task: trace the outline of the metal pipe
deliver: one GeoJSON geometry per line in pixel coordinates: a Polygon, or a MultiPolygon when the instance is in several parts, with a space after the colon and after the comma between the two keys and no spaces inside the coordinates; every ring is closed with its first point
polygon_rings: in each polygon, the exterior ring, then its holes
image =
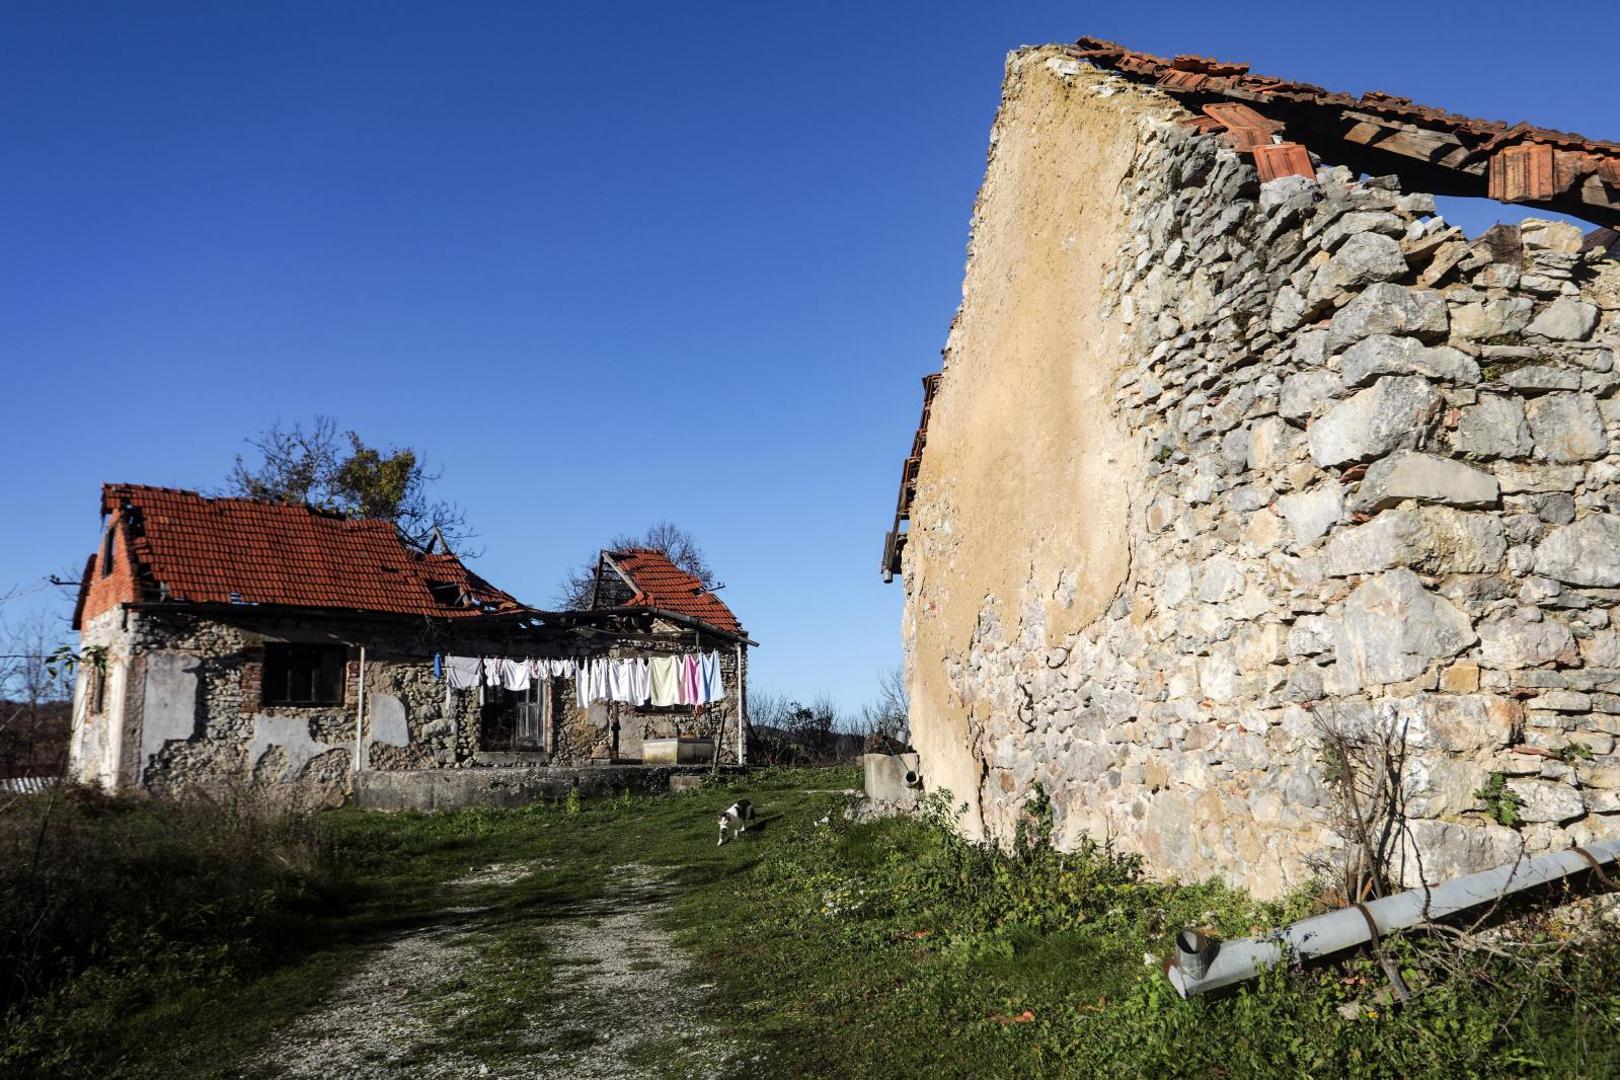
{"type": "Polygon", "coordinates": [[[1313,917],[1253,938],[1216,943],[1191,930],[1178,935],[1177,954],[1165,968],[1171,983],[1183,998],[1250,979],[1262,970],[1295,958],[1305,960],[1342,951],[1424,921],[1435,920],[1620,859],[1620,837],[1538,856],[1445,882],[1432,888],[1422,887],[1313,917]]]}

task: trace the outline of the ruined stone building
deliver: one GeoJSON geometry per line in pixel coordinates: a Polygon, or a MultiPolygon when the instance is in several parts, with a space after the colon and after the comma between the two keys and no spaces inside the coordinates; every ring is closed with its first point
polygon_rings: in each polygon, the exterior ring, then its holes
{"type": "Polygon", "coordinates": [[[136,485],[106,485],[102,493],[103,534],[85,569],[73,621],[82,638],[71,747],[71,776],[112,789],[161,791],[246,780],[308,783],[335,798],[354,788],[357,774],[427,772],[468,767],[630,762],[702,748],[734,763],[746,748],[747,635],[729,607],[657,551],[604,552],[598,565],[597,598],[587,611],[548,612],[528,607],[473,573],[451,552],[410,547],[391,522],[351,519],[314,509],[136,485]],[[574,676],[535,676],[521,691],[499,684],[453,689],[444,675],[448,657],[535,658],[572,664],[619,657],[681,656],[718,653],[725,697],[699,706],[581,700],[574,676]]]}
{"type": "Polygon", "coordinates": [[[1390,863],[1405,881],[1434,880],[1620,830],[1620,632],[1611,621],[1620,596],[1620,305],[1620,145],[1528,127],[1469,120],[1378,93],[1355,98],[1197,58],[1162,59],[1085,39],[1012,54],[974,217],[962,297],[908,462],[883,570],[903,576],[912,729],[925,785],[966,804],[965,830],[1006,840],[1038,785],[1052,798],[1059,844],[1109,837],[1164,877],[1221,877],[1270,897],[1307,882],[1358,841],[1344,816],[1336,744],[1381,748],[1396,824],[1390,863]],[[1437,216],[1433,194],[1480,196],[1580,216],[1599,230],[1533,218],[1472,239],[1437,216]]]}

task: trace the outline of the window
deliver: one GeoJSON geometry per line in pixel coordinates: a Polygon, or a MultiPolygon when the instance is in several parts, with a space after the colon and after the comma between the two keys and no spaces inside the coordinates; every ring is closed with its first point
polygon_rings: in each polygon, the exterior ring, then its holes
{"type": "Polygon", "coordinates": [[[115,549],[116,526],[110,526],[106,531],[104,538],[100,562],[100,570],[103,577],[109,576],[112,572],[115,549]]]}
{"type": "Polygon", "coordinates": [[[342,645],[305,645],[272,643],[266,645],[262,682],[262,700],[265,705],[334,705],[343,703],[347,649],[342,645]]]}
{"type": "Polygon", "coordinates": [[[94,667],[89,674],[89,699],[88,706],[90,714],[101,715],[105,710],[105,698],[107,678],[107,671],[101,667],[94,667]]]}

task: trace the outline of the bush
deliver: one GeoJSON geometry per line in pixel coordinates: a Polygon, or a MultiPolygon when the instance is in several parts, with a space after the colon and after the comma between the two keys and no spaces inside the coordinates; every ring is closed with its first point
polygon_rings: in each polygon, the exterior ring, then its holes
{"type": "Polygon", "coordinates": [[[110,797],[93,788],[65,786],[44,794],[14,800],[0,811],[0,1015],[4,1016],[0,1071],[28,1057],[32,1033],[49,1023],[49,1014],[88,994],[105,991],[107,980],[123,980],[120,995],[135,987],[149,1001],[178,980],[190,985],[269,966],[288,942],[291,910],[317,901],[332,884],[324,844],[312,810],[288,794],[242,791],[171,801],[110,797]]]}

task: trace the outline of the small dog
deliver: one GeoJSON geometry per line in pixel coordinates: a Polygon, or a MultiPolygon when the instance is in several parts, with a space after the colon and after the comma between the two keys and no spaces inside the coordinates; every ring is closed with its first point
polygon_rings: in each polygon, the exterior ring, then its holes
{"type": "Polygon", "coordinates": [[[755,819],[755,812],[751,803],[745,799],[736,802],[718,816],[719,833],[718,847],[728,841],[728,827],[734,834],[732,838],[745,832],[755,819]]]}

